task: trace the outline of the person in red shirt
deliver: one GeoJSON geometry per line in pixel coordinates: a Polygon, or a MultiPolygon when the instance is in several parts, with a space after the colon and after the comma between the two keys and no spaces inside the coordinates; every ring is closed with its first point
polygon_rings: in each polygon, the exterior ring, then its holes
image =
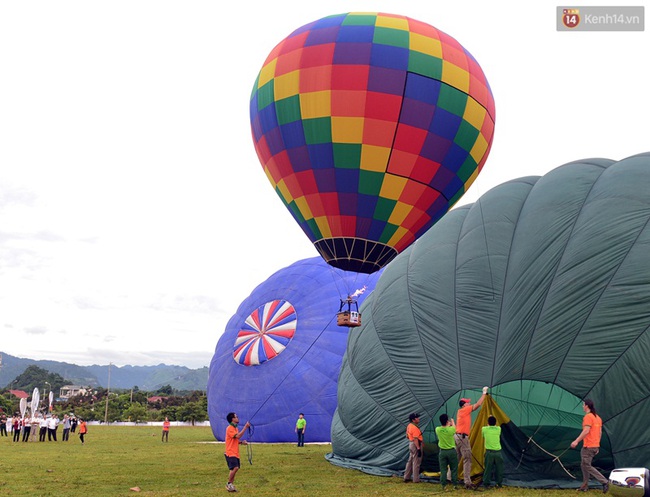
{"type": "Polygon", "coordinates": [[[414,483],[420,483],[420,468],[422,460],[423,439],[421,430],[419,428],[420,417],[418,413],[413,413],[408,416],[410,422],[407,426],[406,435],[409,441],[409,455],[404,474],[404,482],[407,483],[412,479],[414,483]]]}
{"type": "Polygon", "coordinates": [[[15,414],[13,417],[12,421],[13,433],[13,442],[21,441],[20,440],[20,436],[22,424],[22,419],[17,415],[19,414],[15,414]]]}
{"type": "Polygon", "coordinates": [[[475,488],[471,480],[472,452],[470,443],[471,417],[471,413],[482,405],[488,390],[486,385],[482,390],[482,395],[476,403],[472,405],[470,398],[461,398],[459,402],[459,409],[457,412],[455,441],[458,460],[463,462],[463,477],[466,490],[475,488]]]}
{"type": "Polygon", "coordinates": [[[167,416],[165,419],[163,423],[162,436],[162,442],[168,442],[168,438],[170,426],[170,422],[167,416]]]}
{"type": "Polygon", "coordinates": [[[582,430],[580,434],[571,444],[571,448],[575,448],[582,440],[583,444],[581,452],[581,466],[583,477],[583,482],[581,486],[578,490],[584,492],[588,491],[588,484],[590,476],[592,476],[603,485],[603,493],[607,493],[609,489],[609,481],[596,469],[592,465],[593,458],[598,454],[599,450],[602,431],[602,419],[597,415],[594,403],[590,398],[583,401],[583,410],[585,413],[582,424],[582,430]]]}
{"type": "Polygon", "coordinates": [[[239,448],[239,444],[247,445],[247,441],[241,439],[246,430],[251,426],[248,421],[240,431],[237,430],[239,420],[236,413],[230,412],[226,418],[229,424],[226,430],[225,441],[225,458],[230,471],[228,481],[226,488],[229,492],[235,492],[237,491],[234,485],[234,481],[236,474],[240,467],[239,448]]]}

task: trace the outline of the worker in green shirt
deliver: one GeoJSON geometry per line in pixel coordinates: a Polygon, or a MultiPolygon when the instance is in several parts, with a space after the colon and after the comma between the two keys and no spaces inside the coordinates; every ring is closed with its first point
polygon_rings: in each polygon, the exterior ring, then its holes
{"type": "Polygon", "coordinates": [[[297,447],[304,447],[304,437],[306,429],[306,425],[307,423],[303,413],[300,413],[295,427],[295,431],[298,437],[298,442],[297,447]]]}
{"type": "Polygon", "coordinates": [[[439,451],[440,480],[443,492],[447,483],[447,471],[450,470],[452,483],[455,489],[458,483],[458,460],[454,436],[456,432],[456,427],[453,418],[449,418],[448,414],[442,414],[439,418],[441,426],[434,428],[438,439],[439,451]]]}
{"type": "Polygon", "coordinates": [[[485,455],[483,481],[485,487],[489,487],[494,472],[494,477],[497,487],[501,488],[503,479],[504,465],[501,449],[500,437],[501,435],[501,427],[496,425],[497,421],[494,416],[489,416],[488,421],[488,426],[481,427],[485,445],[485,455]]]}

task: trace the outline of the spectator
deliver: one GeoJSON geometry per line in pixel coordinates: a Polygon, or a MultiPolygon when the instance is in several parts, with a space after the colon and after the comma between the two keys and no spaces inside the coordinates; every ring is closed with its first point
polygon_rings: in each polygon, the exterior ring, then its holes
{"type": "Polygon", "coordinates": [[[12,424],[13,442],[15,442],[20,441],[20,437],[21,427],[22,422],[20,417],[18,414],[14,414],[12,424]]]}
{"type": "Polygon", "coordinates": [[[8,436],[7,427],[7,417],[5,413],[4,412],[0,414],[0,436],[8,436]]]}
{"type": "Polygon", "coordinates": [[[163,423],[162,434],[162,442],[168,442],[168,438],[170,426],[170,422],[167,416],[165,419],[163,423]]]}
{"type": "Polygon", "coordinates": [[[71,422],[69,417],[66,413],[64,416],[63,423],[63,432],[62,441],[68,441],[69,439],[69,434],[71,427],[71,422]]]}
{"type": "Polygon", "coordinates": [[[87,426],[86,422],[82,419],[80,417],[79,422],[79,435],[82,446],[85,442],[85,436],[87,433],[87,426]]]}

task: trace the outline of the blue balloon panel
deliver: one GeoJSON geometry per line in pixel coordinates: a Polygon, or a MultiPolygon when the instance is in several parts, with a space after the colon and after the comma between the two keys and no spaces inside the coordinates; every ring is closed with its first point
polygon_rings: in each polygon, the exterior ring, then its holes
{"type": "Polygon", "coordinates": [[[296,440],[294,429],[299,414],[304,413],[307,422],[305,442],[330,442],[330,426],[337,402],[337,381],[349,333],[358,333],[359,329],[336,326],[336,317],[341,299],[357,290],[366,289],[356,300],[360,305],[372,290],[382,271],[368,275],[349,272],[331,267],[318,257],[299,261],[275,273],[253,291],[230,320],[218,342],[211,362],[207,392],[209,416],[215,438],[223,440],[227,425],[226,416],[228,412],[237,412],[242,426],[248,419],[254,427],[253,442],[292,442],[296,440]]]}

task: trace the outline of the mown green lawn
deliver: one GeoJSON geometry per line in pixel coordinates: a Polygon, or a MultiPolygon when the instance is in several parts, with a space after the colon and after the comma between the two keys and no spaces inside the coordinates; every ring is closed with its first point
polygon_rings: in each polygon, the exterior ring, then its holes
{"type": "MultiPolygon", "coordinates": [[[[7,437],[0,438],[0,496],[42,497],[135,496],[203,496],[228,495],[225,486],[228,471],[223,456],[223,443],[216,443],[209,427],[172,427],[168,443],[161,443],[159,427],[92,426],[82,447],[77,435],[72,434],[68,442],[13,442],[7,437]],[[129,489],[139,487],[139,492],[129,489]]],[[[267,496],[323,496],[346,497],[375,496],[421,496],[442,493],[439,485],[430,483],[404,484],[400,477],[378,477],[332,465],[323,457],[332,450],[330,445],[309,445],[299,448],[292,444],[252,444],[252,466],[248,461],[246,447],[241,446],[242,466],[235,482],[239,492],[232,495],[267,496]]],[[[552,497],[576,495],[575,490],[526,490],[515,487],[480,492],[496,496],[552,497]]],[[[451,491],[446,494],[471,495],[479,493],[463,490],[451,491]]],[[[586,495],[602,495],[599,491],[593,490],[586,495]]]]}

